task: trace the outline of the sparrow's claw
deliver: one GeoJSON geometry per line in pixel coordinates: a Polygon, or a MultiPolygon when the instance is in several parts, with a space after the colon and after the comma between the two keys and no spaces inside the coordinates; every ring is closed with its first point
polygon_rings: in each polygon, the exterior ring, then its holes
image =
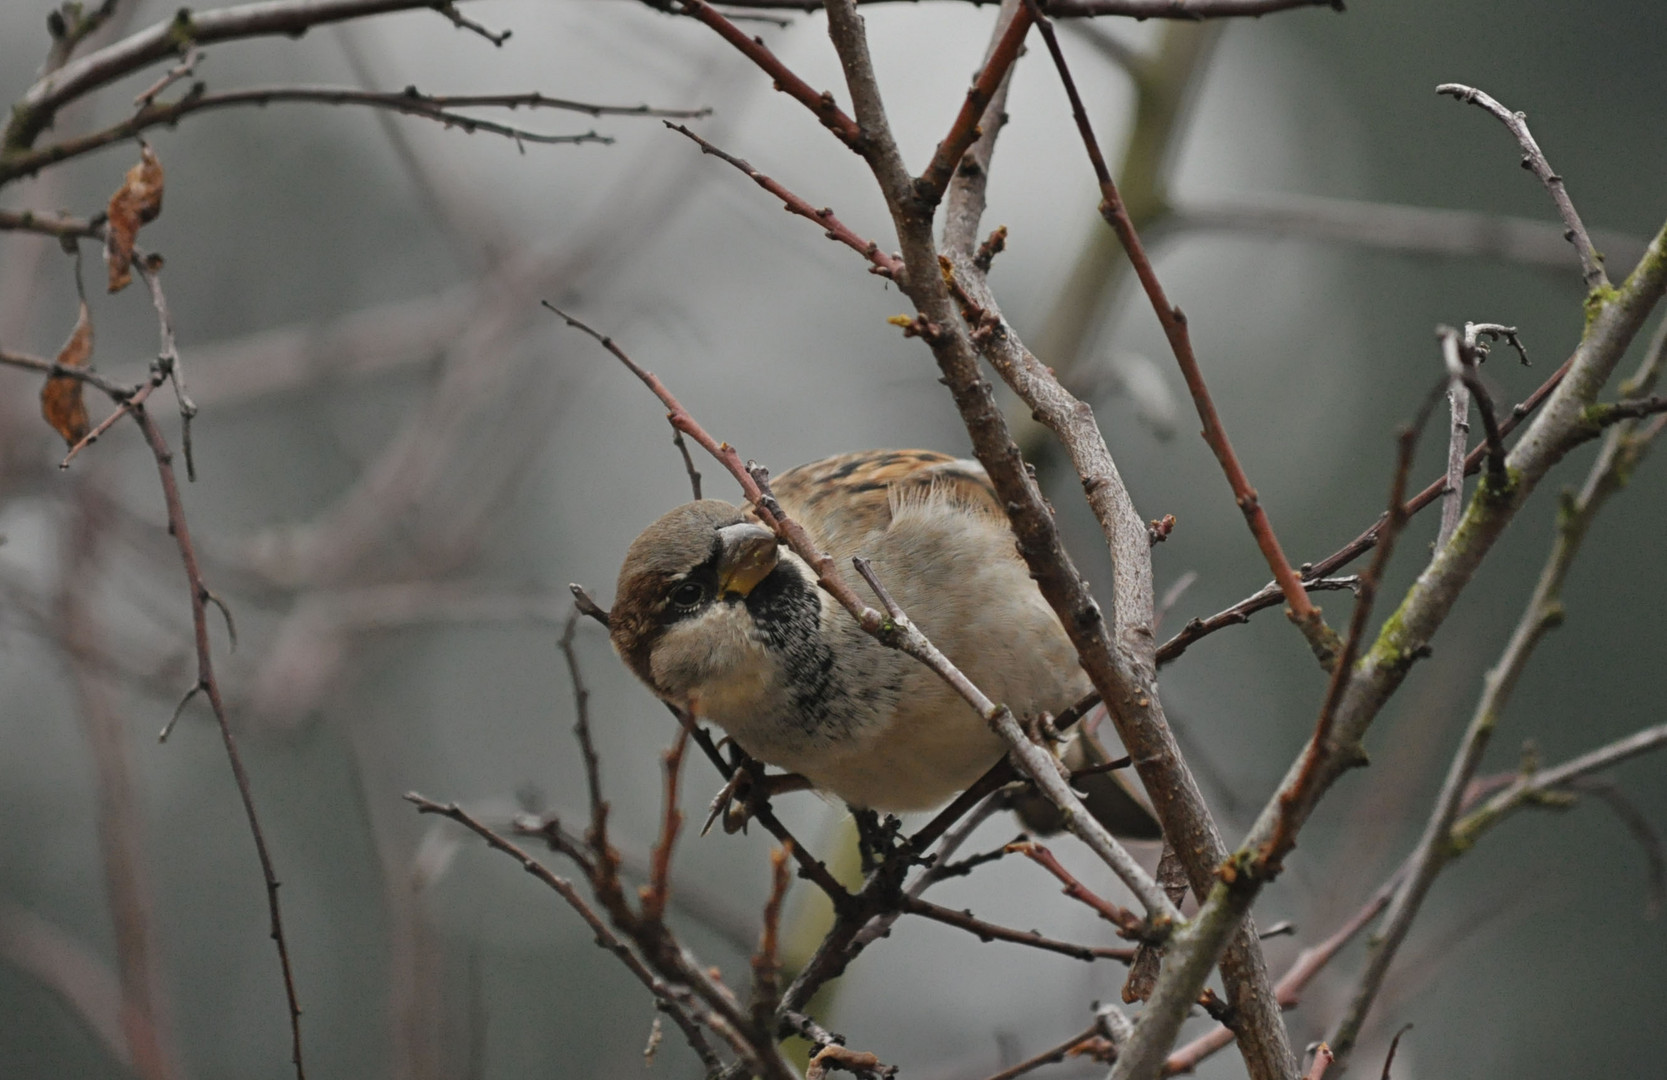
{"type": "MultiPolygon", "coordinates": [[[[708,814],[699,834],[704,837],[718,818],[726,812],[739,789],[748,778],[748,770],[743,766],[736,768],[729,779],[711,801],[708,814]]],[[[725,832],[733,832],[729,827],[726,820],[725,832]]]]}
{"type": "Polygon", "coordinates": [[[701,831],[703,837],[721,815],[725,832],[731,834],[742,832],[760,804],[778,795],[793,791],[808,790],[814,786],[808,778],[796,773],[784,773],[755,775],[747,762],[736,768],[730,779],[712,800],[707,818],[701,831]]]}

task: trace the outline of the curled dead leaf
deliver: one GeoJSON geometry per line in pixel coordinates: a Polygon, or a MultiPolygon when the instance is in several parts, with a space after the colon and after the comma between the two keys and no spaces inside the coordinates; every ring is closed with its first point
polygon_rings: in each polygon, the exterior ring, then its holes
{"type": "MultiPolygon", "coordinates": [[[[41,392],[42,413],[47,422],[61,435],[72,449],[87,433],[90,425],[83,399],[83,380],[67,376],[50,376],[41,392]]],[[[93,337],[88,305],[82,300],[74,330],[56,357],[57,363],[66,367],[84,367],[91,361],[93,337]]]]}
{"type": "Polygon", "coordinates": [[[108,291],[114,293],[131,283],[131,267],[138,231],[142,225],[155,219],[161,212],[164,183],[163,169],[153,147],[141,142],[141,161],[129,169],[122,185],[112,196],[107,209],[106,253],[109,275],[108,291]]]}

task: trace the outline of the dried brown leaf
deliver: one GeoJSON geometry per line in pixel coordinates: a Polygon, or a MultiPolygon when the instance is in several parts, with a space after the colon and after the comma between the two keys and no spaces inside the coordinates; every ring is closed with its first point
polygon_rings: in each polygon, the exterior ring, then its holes
{"type": "Polygon", "coordinates": [[[122,185],[112,196],[107,209],[106,256],[109,273],[108,290],[113,293],[127,286],[131,280],[131,267],[137,235],[141,226],[155,219],[161,213],[164,181],[163,169],[155,152],[148,144],[141,143],[141,161],[129,169],[122,185]]]}
{"type": "MultiPolygon", "coordinates": [[[[41,394],[42,413],[47,422],[61,435],[72,449],[87,433],[90,425],[83,399],[83,380],[68,376],[52,376],[47,379],[41,394]]],[[[90,362],[93,348],[93,334],[88,305],[82,299],[75,328],[56,357],[57,364],[67,367],[84,367],[90,362]]]]}

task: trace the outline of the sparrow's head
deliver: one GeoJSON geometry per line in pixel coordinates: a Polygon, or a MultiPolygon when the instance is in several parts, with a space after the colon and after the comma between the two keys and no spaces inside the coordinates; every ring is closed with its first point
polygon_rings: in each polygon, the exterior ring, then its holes
{"type": "Polygon", "coordinates": [[[756,623],[747,602],[767,579],[777,579],[762,591],[775,594],[783,585],[798,586],[800,575],[783,564],[773,532],[748,518],[743,510],[723,501],[701,500],[675,508],[644,530],[630,546],[622,566],[610,619],[610,635],[615,648],[632,670],[660,696],[684,704],[705,684],[729,679],[734,671],[746,667],[761,649],[756,623]]]}

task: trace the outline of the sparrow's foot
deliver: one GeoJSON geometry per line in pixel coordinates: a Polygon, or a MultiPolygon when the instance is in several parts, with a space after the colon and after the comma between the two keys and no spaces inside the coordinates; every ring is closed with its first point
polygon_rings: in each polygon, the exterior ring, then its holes
{"type": "Polygon", "coordinates": [[[858,831],[859,849],[864,875],[872,873],[878,866],[907,843],[902,834],[902,821],[892,814],[882,815],[871,809],[850,807],[858,831]]]}
{"type": "Polygon", "coordinates": [[[746,824],[754,815],[757,808],[777,795],[795,791],[812,789],[814,785],[808,778],[796,773],[763,774],[752,762],[744,761],[736,767],[730,779],[712,800],[707,818],[701,831],[703,837],[718,819],[722,817],[724,831],[729,834],[745,831],[746,824]]]}

